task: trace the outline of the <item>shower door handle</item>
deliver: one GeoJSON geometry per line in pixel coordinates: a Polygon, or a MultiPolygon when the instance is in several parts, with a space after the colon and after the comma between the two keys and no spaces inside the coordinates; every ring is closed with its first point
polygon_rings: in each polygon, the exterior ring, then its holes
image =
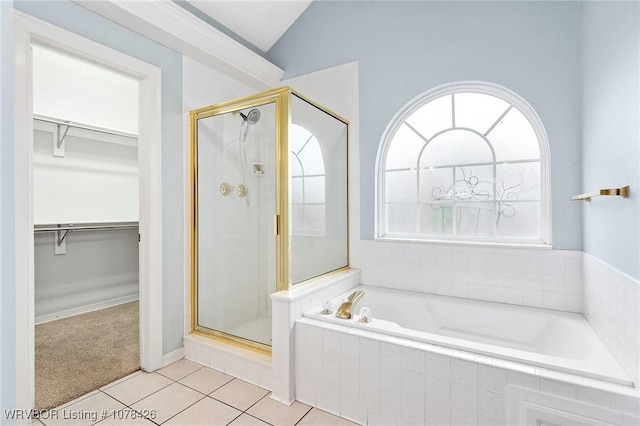
{"type": "Polygon", "coordinates": [[[274,235],[277,236],[280,234],[280,215],[276,215],[278,214],[274,215],[274,235]]]}

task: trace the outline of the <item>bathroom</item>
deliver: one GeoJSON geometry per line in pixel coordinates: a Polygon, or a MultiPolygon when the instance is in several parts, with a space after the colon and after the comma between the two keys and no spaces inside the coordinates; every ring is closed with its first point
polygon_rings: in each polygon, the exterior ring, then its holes
{"type": "MultiPolygon", "coordinates": [[[[336,343],[334,331],[300,316],[359,284],[475,300],[582,313],[631,382],[638,383],[638,322],[639,206],[634,192],[638,182],[638,136],[639,14],[637,3],[545,2],[313,2],[267,52],[266,59],[254,52],[233,61],[197,42],[178,41],[187,22],[196,27],[194,11],[184,13],[189,5],[159,2],[156,18],[133,5],[75,3],[2,2],[3,41],[2,176],[3,193],[2,248],[2,408],[21,406],[25,370],[14,348],[22,344],[15,299],[20,295],[20,271],[12,259],[19,232],[13,225],[20,211],[11,201],[15,178],[13,133],[20,131],[14,122],[9,94],[17,74],[11,78],[13,48],[3,32],[10,27],[14,10],[47,22],[157,66],[162,71],[161,148],[162,235],[159,349],[161,360],[150,364],[149,372],[184,358],[272,391],[272,398],[288,405],[294,400],[361,424],[512,424],[507,405],[516,400],[584,414],[584,404],[592,408],[592,420],[616,425],[617,419],[602,417],[614,412],[629,425],[638,417],[637,388],[620,391],[617,384],[597,387],[590,377],[572,378],[516,367],[503,359],[478,359],[448,352],[435,343],[424,343],[420,353],[400,349],[400,357],[424,356],[423,369],[406,369],[423,380],[422,390],[383,385],[382,371],[401,370],[393,361],[398,352],[365,333],[360,337],[359,370],[342,376],[356,379],[338,387],[336,369],[317,369],[329,360],[308,357],[323,341],[336,343]],[[284,86],[290,87],[349,121],[349,268],[321,282],[270,298],[274,330],[271,357],[236,352],[231,346],[214,345],[205,337],[191,335],[189,111],[284,86]],[[539,119],[548,140],[548,190],[545,203],[550,213],[539,217],[543,247],[414,241],[379,237],[379,151],[387,126],[416,97],[448,83],[483,82],[504,87],[528,103],[539,119]],[[594,197],[591,202],[570,200],[576,194],[631,185],[631,197],[594,197]],[[164,42],[159,22],[169,11],[185,20],[167,23],[175,38],[164,42]],[[476,404],[462,405],[452,399],[457,390],[467,391],[476,404]],[[426,365],[449,365],[451,375],[444,380],[426,365]],[[477,379],[454,380],[454,365],[477,379]],[[366,365],[378,371],[378,378],[362,375],[366,365]],[[448,390],[448,396],[428,393],[431,387],[448,390]],[[549,394],[567,403],[559,408],[549,394]],[[523,390],[507,395],[510,385],[523,390]],[[320,377],[303,374],[315,370],[320,377]]],[[[372,327],[381,318],[365,296],[355,307],[371,307],[372,327]]],[[[351,339],[338,336],[346,355],[354,355],[351,339]]],[[[205,32],[206,16],[199,15],[197,24],[205,32]]],[[[542,421],[563,425],[562,420],[541,417],[542,421]]]]}

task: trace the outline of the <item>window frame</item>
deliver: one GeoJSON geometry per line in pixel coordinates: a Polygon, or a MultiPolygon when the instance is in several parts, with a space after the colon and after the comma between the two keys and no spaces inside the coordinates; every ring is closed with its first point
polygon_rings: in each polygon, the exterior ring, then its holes
{"type": "Polygon", "coordinates": [[[551,225],[550,159],[550,152],[547,134],[538,114],[528,102],[518,95],[505,87],[492,83],[477,81],[470,81],[443,84],[419,95],[412,99],[399,110],[390,121],[383,133],[376,158],[375,225],[376,223],[375,239],[389,241],[413,241],[418,242],[464,244],[495,246],[513,246],[551,248],[552,244],[551,225]],[[533,129],[538,141],[540,152],[540,239],[535,239],[467,236],[455,235],[431,235],[406,237],[390,236],[385,235],[385,171],[388,150],[398,130],[411,115],[426,104],[444,96],[458,93],[475,93],[493,96],[503,100],[519,110],[529,122],[533,129]]]}

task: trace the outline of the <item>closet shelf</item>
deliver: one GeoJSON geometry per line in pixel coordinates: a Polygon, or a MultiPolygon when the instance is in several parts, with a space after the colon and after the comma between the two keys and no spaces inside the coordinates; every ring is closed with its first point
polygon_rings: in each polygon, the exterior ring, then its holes
{"type": "Polygon", "coordinates": [[[40,121],[51,123],[60,126],[67,126],[67,127],[62,136],[56,141],[59,148],[68,132],[69,128],[76,128],[86,130],[93,131],[110,135],[128,138],[137,140],[138,136],[132,133],[126,132],[103,128],[96,126],[74,122],[73,121],[65,120],[47,116],[34,114],[34,119],[40,121]]]}
{"type": "Polygon", "coordinates": [[[619,196],[625,198],[629,197],[630,190],[630,186],[629,185],[619,188],[615,188],[601,189],[597,191],[576,195],[571,197],[571,200],[579,200],[583,201],[590,202],[592,197],[601,196],[619,196]]]}
{"type": "Polygon", "coordinates": [[[34,233],[57,232],[57,245],[60,246],[70,231],[87,231],[108,230],[129,229],[138,228],[139,226],[138,222],[112,222],[108,223],[82,224],[80,225],[64,224],[36,225],[34,227],[34,233]]]}

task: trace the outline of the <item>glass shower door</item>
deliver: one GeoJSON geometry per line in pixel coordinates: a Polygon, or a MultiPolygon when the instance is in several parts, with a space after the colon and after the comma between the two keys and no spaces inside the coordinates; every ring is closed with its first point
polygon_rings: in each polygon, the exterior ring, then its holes
{"type": "Polygon", "coordinates": [[[276,291],[276,238],[273,231],[273,219],[276,212],[276,108],[274,102],[201,118],[196,121],[196,182],[195,225],[197,266],[195,272],[197,289],[195,329],[239,338],[265,345],[271,345],[271,307],[270,294],[276,291]]]}

